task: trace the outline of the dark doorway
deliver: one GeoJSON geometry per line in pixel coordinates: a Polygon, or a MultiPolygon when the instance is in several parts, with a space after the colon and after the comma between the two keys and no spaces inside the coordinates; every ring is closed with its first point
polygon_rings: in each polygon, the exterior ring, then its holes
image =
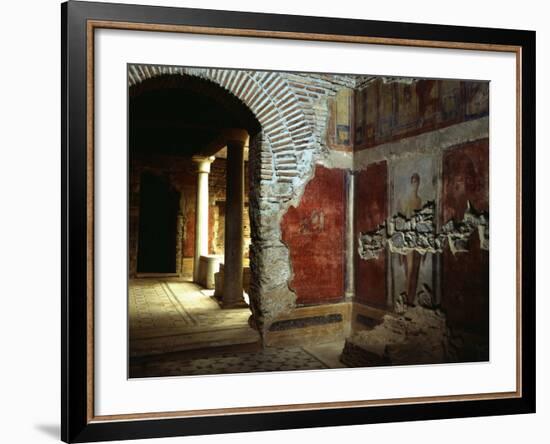
{"type": "Polygon", "coordinates": [[[168,183],[160,177],[149,173],[144,173],[141,178],[140,203],[140,217],[137,271],[141,273],[176,273],[176,247],[177,221],[180,193],[172,189],[168,183]]]}

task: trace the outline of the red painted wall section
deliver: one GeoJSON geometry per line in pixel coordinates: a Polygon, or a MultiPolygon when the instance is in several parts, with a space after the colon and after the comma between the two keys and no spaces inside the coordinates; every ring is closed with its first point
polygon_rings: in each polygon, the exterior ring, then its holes
{"type": "MultiPolygon", "coordinates": [[[[367,169],[356,172],[355,193],[355,239],[362,232],[374,230],[386,220],[388,208],[387,203],[387,165],[385,161],[369,165],[367,169]]],[[[386,277],[386,254],[383,250],[378,258],[366,261],[361,259],[356,249],[355,254],[355,301],[361,303],[378,307],[386,308],[386,296],[387,292],[386,277]]]]}
{"type": "MultiPolygon", "coordinates": [[[[488,328],[489,286],[489,251],[481,250],[478,236],[476,232],[469,240],[469,252],[453,254],[448,248],[444,250],[442,262],[442,308],[447,314],[448,321],[453,325],[473,331],[488,328]]],[[[489,211],[489,146],[488,139],[454,147],[446,151],[443,160],[443,187],[442,212],[443,224],[451,219],[462,220],[469,200],[477,211],[489,211]]]]}
{"type": "MultiPolygon", "coordinates": [[[[185,230],[186,236],[184,240],[183,251],[183,256],[187,258],[194,257],[195,241],[195,218],[196,216],[194,207],[195,203],[193,200],[193,205],[188,207],[186,211],[186,219],[185,230]]],[[[215,216],[214,211],[217,209],[213,206],[209,206],[209,215],[208,238],[208,243],[209,255],[214,251],[214,240],[215,216]]]]}
{"type": "Polygon", "coordinates": [[[317,165],[314,176],[307,184],[298,207],[290,207],[281,222],[282,240],[288,246],[293,273],[290,288],[297,293],[297,304],[304,305],[342,301],[344,294],[344,263],[345,253],[344,249],[345,211],[345,171],[340,169],[329,169],[317,165]]]}

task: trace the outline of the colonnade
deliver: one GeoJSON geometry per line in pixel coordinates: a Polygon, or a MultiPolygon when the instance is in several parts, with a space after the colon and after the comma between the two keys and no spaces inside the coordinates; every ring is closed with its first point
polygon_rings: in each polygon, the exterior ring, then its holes
{"type": "MultiPolygon", "coordinates": [[[[226,309],[244,304],[243,291],[243,253],[244,237],[243,224],[244,202],[244,148],[248,138],[248,133],[244,130],[232,129],[224,131],[225,146],[227,147],[225,232],[224,245],[224,272],[222,304],[226,309]]],[[[208,256],[209,218],[209,179],[210,167],[215,158],[211,156],[194,156],[192,160],[196,163],[197,181],[196,210],[195,217],[195,244],[193,268],[193,279],[196,283],[199,279],[199,265],[201,256],[208,256]]]]}

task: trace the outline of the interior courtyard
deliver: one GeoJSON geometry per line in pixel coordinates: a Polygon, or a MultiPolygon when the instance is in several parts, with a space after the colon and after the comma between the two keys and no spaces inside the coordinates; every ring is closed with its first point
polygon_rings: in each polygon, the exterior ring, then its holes
{"type": "Polygon", "coordinates": [[[143,65],[129,65],[128,325],[130,378],[200,375],[482,361],[489,360],[489,167],[488,82],[414,79],[351,75],[273,72],[143,65]]]}

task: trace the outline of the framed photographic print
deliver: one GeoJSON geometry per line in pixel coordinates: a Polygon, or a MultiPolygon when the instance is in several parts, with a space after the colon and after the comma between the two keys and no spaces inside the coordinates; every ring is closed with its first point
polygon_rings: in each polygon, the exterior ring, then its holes
{"type": "Polygon", "coordinates": [[[535,412],[535,32],[525,31],[69,1],[62,5],[62,240],[62,440],[77,442],[525,413],[535,412]]]}

